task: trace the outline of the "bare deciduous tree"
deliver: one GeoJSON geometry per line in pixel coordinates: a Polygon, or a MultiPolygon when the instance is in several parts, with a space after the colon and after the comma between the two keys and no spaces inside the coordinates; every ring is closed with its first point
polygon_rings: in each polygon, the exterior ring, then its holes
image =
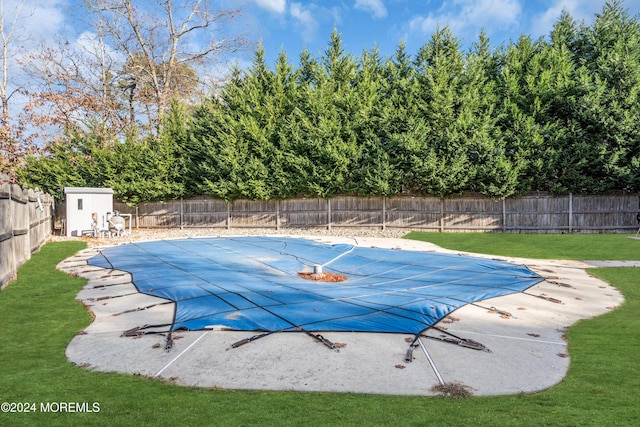
{"type": "Polygon", "coordinates": [[[43,45],[29,55],[27,60],[29,73],[39,84],[39,88],[31,93],[31,101],[26,110],[32,114],[32,121],[36,126],[46,127],[51,125],[64,131],[68,131],[79,128],[89,128],[95,131],[101,127],[111,134],[118,134],[127,131],[129,124],[123,116],[119,98],[115,88],[118,66],[104,42],[102,35],[99,30],[94,33],[85,33],[73,43],[61,38],[43,45]]]}
{"type": "Polygon", "coordinates": [[[10,100],[24,89],[18,85],[10,69],[16,66],[16,59],[20,43],[24,40],[25,34],[20,25],[21,19],[25,17],[23,13],[25,1],[19,0],[11,10],[5,9],[5,2],[0,1],[0,66],[2,70],[0,80],[0,173],[7,173],[11,180],[15,180],[14,168],[20,161],[23,155],[36,149],[30,138],[26,137],[24,123],[20,121],[10,113],[10,100]]]}
{"type": "Polygon", "coordinates": [[[174,97],[188,102],[193,99],[204,82],[199,76],[208,74],[210,66],[219,64],[232,54],[248,46],[248,42],[239,34],[224,35],[225,26],[239,16],[240,10],[221,10],[213,8],[213,2],[206,0],[85,0],[83,13],[88,29],[76,41],[58,40],[56,44],[46,44],[30,59],[29,70],[41,83],[40,91],[34,92],[29,111],[42,113],[33,121],[45,125],[55,125],[64,129],[102,129],[113,134],[157,133],[162,122],[161,117],[174,97]]]}
{"type": "MultiPolygon", "coordinates": [[[[238,17],[240,10],[216,10],[211,6],[213,2],[205,0],[157,0],[147,3],[146,8],[136,7],[134,0],[85,0],[90,10],[103,16],[111,25],[107,30],[107,34],[113,47],[125,55],[129,61],[129,81],[140,89],[146,91],[147,100],[146,107],[155,109],[156,119],[164,112],[171,98],[180,95],[180,88],[196,87],[195,83],[188,80],[198,77],[189,71],[198,66],[220,60],[224,55],[235,52],[246,45],[246,41],[239,35],[227,37],[221,35],[221,24],[238,17]]],[[[162,121],[156,121],[155,125],[159,125],[162,121]]]]}

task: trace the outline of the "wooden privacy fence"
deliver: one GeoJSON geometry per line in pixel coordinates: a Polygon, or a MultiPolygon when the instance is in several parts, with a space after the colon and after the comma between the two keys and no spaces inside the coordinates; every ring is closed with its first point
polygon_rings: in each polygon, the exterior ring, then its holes
{"type": "Polygon", "coordinates": [[[133,227],[141,228],[202,227],[229,229],[255,227],[280,229],[314,227],[359,227],[400,228],[446,232],[463,231],[533,233],[563,233],[636,232],[638,225],[637,215],[640,210],[640,195],[556,196],[545,194],[530,194],[523,197],[497,200],[471,194],[462,197],[441,199],[434,197],[413,197],[405,196],[368,198],[351,196],[334,197],[330,199],[310,198],[264,201],[238,200],[228,204],[221,200],[202,197],[185,200],[145,203],[133,208],[118,202],[113,203],[115,210],[132,215],[133,227]]]}
{"type": "Polygon", "coordinates": [[[26,260],[30,259],[32,253],[38,250],[49,238],[51,234],[54,204],[53,197],[42,193],[37,193],[32,190],[24,190],[16,184],[9,184],[6,178],[0,175],[0,290],[14,278],[18,269],[26,260]]]}

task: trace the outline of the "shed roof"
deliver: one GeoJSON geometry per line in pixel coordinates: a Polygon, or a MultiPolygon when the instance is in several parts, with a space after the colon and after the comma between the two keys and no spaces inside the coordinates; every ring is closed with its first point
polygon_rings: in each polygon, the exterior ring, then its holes
{"type": "Polygon", "coordinates": [[[110,188],[103,188],[81,187],[64,187],[64,193],[67,194],[113,194],[113,190],[110,188]]]}

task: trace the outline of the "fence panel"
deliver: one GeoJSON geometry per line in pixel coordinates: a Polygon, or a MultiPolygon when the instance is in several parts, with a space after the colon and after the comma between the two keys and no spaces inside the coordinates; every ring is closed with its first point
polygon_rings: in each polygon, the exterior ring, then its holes
{"type": "Polygon", "coordinates": [[[49,238],[52,230],[53,199],[49,195],[37,194],[32,190],[27,191],[14,184],[9,184],[6,177],[0,175],[0,289],[6,286],[14,277],[19,267],[30,258],[32,253],[38,250],[49,238]]]}
{"type": "Polygon", "coordinates": [[[230,211],[230,227],[253,227],[276,228],[278,224],[277,216],[278,210],[278,201],[263,201],[241,200],[236,200],[231,204],[230,211]]]}
{"type": "Polygon", "coordinates": [[[329,213],[327,200],[317,198],[294,199],[282,200],[279,203],[279,212],[280,226],[293,228],[300,227],[326,227],[329,223],[329,213]]]}
{"type": "Polygon", "coordinates": [[[574,196],[572,204],[572,230],[578,232],[607,232],[628,231],[630,225],[636,228],[638,223],[637,216],[640,211],[639,201],[638,197],[631,195],[606,195],[604,196],[574,196]]]}
{"type": "Polygon", "coordinates": [[[15,268],[18,269],[24,262],[30,258],[29,223],[28,194],[21,189],[17,184],[13,184],[11,190],[12,210],[13,231],[12,246],[12,250],[15,261],[15,268]]]}
{"type": "Polygon", "coordinates": [[[536,194],[505,200],[505,231],[555,233],[569,231],[570,204],[571,196],[555,197],[551,195],[542,194],[536,194]]]}
{"type": "Polygon", "coordinates": [[[444,209],[443,213],[444,217],[443,230],[463,232],[464,231],[498,231],[502,230],[503,222],[503,205],[502,200],[497,200],[488,198],[478,195],[471,194],[464,197],[448,199],[444,200],[444,209]]]}
{"type": "Polygon", "coordinates": [[[385,227],[411,228],[431,230],[437,230],[441,229],[442,209],[441,199],[434,197],[422,197],[397,196],[386,199],[385,214],[385,227]]]}
{"type": "Polygon", "coordinates": [[[143,228],[167,228],[180,227],[180,223],[181,201],[173,201],[159,202],[152,202],[142,203],[138,206],[137,213],[137,226],[143,228]]]}
{"type": "Polygon", "coordinates": [[[229,219],[229,205],[221,200],[205,198],[201,197],[184,201],[183,213],[181,225],[185,227],[227,227],[229,219]]]}
{"type": "Polygon", "coordinates": [[[378,227],[382,227],[385,222],[384,217],[384,211],[383,207],[384,203],[383,198],[371,198],[344,196],[341,196],[330,199],[330,224],[333,226],[342,226],[353,227],[357,226],[378,227]]]}
{"type": "Polygon", "coordinates": [[[37,193],[32,190],[28,190],[28,197],[29,225],[29,232],[30,252],[32,253],[36,251],[46,242],[50,235],[52,230],[52,213],[54,204],[53,197],[49,195],[41,194],[37,193]]]}

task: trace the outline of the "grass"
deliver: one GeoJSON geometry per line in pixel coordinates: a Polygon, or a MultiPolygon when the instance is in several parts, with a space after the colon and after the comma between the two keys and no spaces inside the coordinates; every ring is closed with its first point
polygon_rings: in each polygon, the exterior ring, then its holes
{"type": "MultiPolygon", "coordinates": [[[[0,402],[98,402],[101,411],[90,413],[0,413],[0,426],[54,426],[93,425],[116,426],[209,425],[232,426],[255,425],[338,425],[342,426],[381,425],[415,426],[480,425],[556,425],[560,426],[607,425],[636,425],[640,415],[637,403],[640,389],[640,290],[638,270],[633,268],[613,268],[593,269],[593,273],[616,286],[625,294],[626,302],[614,312],[573,325],[568,334],[572,359],[569,374],[563,382],[543,392],[510,396],[454,398],[434,397],[407,397],[351,394],[211,390],[183,387],[135,376],[92,372],[69,364],[64,355],[66,346],[75,334],[90,323],[92,317],[74,297],[86,281],[55,270],[55,264],[84,247],[80,242],[49,243],[19,270],[17,280],[0,293],[0,310],[3,328],[0,337],[0,402]]],[[[522,235],[532,252],[557,257],[555,249],[537,236],[522,235]]],[[[469,247],[455,249],[479,252],[489,235],[467,235],[465,242],[469,247]]],[[[600,239],[609,237],[599,235],[587,240],[590,246],[600,246],[600,239]]],[[[508,250],[504,245],[495,243],[495,250],[508,250]]],[[[609,253],[613,259],[618,250],[609,253]]]]}
{"type": "Polygon", "coordinates": [[[522,234],[500,233],[447,233],[411,232],[404,238],[422,241],[428,241],[444,248],[462,251],[505,256],[546,259],[589,260],[640,260],[640,240],[628,238],[635,235],[609,234],[522,234]]]}

